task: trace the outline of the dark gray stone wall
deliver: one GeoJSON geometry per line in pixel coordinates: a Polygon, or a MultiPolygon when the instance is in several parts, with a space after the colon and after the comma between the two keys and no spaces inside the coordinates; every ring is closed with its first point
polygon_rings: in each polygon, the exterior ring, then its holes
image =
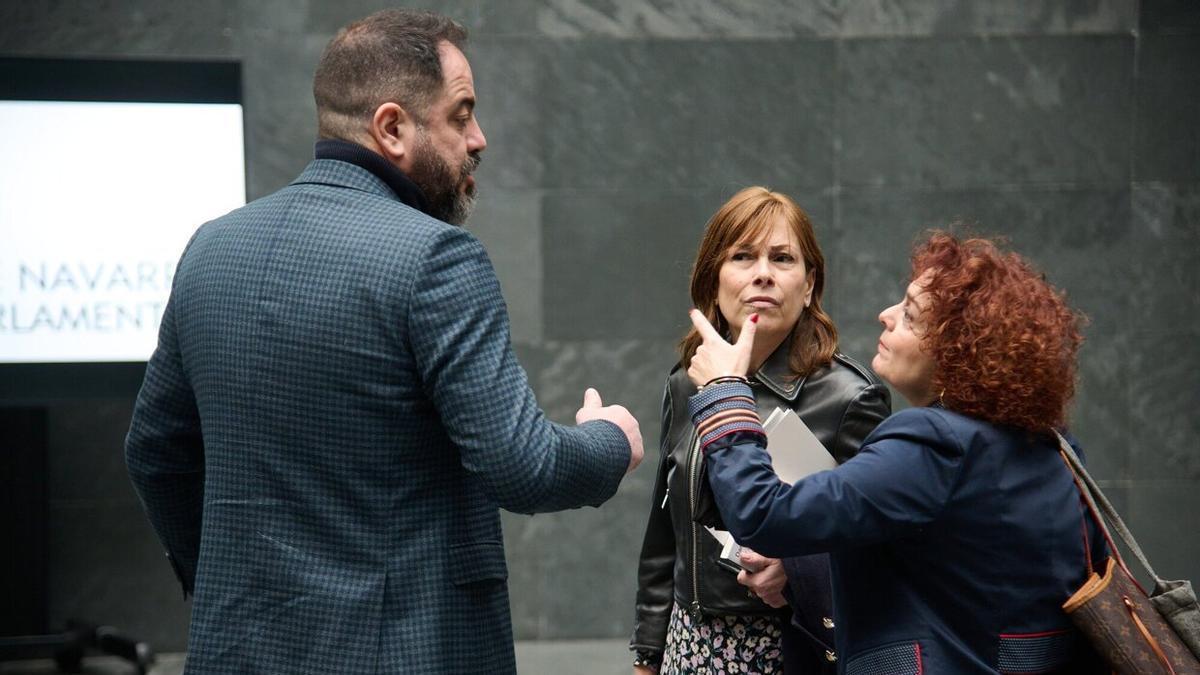
{"type": "MultiPolygon", "coordinates": [[[[635,567],[655,463],[661,386],[686,321],[688,269],[706,217],[737,188],[759,182],[793,195],[811,212],[830,265],[827,304],[842,330],[844,352],[868,362],[879,330],[874,316],[903,289],[908,245],[921,230],[962,218],[982,233],[1007,236],[1090,316],[1073,425],[1096,470],[1163,574],[1200,579],[1200,437],[1200,274],[1194,261],[1200,246],[1200,5],[1193,0],[969,0],[792,2],[780,0],[454,0],[435,4],[470,27],[480,120],[490,142],[479,176],[483,200],[470,227],[488,246],[506,293],[517,351],[549,417],[570,422],[587,385],[636,413],[650,448],[645,464],[603,509],[505,519],[516,634],[526,639],[622,636],[630,630],[635,567]]],[[[318,54],[339,25],[385,5],[368,0],[216,0],[176,2],[6,2],[0,5],[0,53],[7,55],[235,58],[243,62],[250,198],[286,185],[310,158],[315,116],[309,82],[318,54]]],[[[184,645],[187,613],[124,476],[119,452],[132,401],[98,399],[51,408],[51,618],[83,615],[124,627],[169,649],[184,645]]]]}

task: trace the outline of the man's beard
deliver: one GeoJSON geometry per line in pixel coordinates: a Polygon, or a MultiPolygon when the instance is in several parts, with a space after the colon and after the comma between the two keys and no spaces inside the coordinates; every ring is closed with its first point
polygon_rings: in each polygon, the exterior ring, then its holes
{"type": "Polygon", "coordinates": [[[480,164],[481,157],[478,153],[470,154],[459,168],[457,182],[451,167],[436,151],[423,128],[418,127],[414,149],[413,162],[409,177],[421,191],[426,201],[427,213],[433,217],[453,225],[462,225],[474,209],[476,192],[474,184],[466,186],[468,178],[480,164]]]}

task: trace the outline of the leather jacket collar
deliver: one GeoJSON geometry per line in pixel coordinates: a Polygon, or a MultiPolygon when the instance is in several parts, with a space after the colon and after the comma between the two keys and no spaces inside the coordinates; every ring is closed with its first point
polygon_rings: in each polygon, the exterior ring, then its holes
{"type": "Polygon", "coordinates": [[[751,381],[758,381],[769,389],[777,396],[790,404],[794,404],[803,388],[807,377],[797,378],[790,367],[790,358],[792,338],[790,335],[782,342],[751,377],[751,381]]]}

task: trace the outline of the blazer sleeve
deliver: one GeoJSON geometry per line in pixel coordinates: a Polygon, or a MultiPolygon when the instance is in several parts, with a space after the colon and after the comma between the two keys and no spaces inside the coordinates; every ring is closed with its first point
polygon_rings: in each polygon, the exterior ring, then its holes
{"type": "Polygon", "coordinates": [[[539,407],[511,347],[507,312],[495,273],[481,244],[460,228],[443,228],[429,239],[420,270],[413,277],[409,303],[401,318],[426,395],[438,411],[446,433],[461,452],[461,464],[480,479],[484,488],[502,508],[521,513],[547,512],[586,505],[598,506],[614,494],[628,465],[631,450],[624,434],[616,425],[603,420],[570,427],[549,422],[539,407]]]}
{"type": "Polygon", "coordinates": [[[648,651],[661,654],[665,646],[667,629],[674,598],[674,570],[676,546],[675,535],[668,503],[668,479],[671,463],[670,459],[669,436],[672,420],[672,405],[669,377],[664,392],[661,430],[660,457],[651,499],[650,510],[639,559],[633,635],[630,642],[631,649],[648,651]]]}
{"type": "Polygon", "coordinates": [[[771,467],[761,433],[731,433],[708,444],[705,449],[711,483],[724,521],[739,542],[765,555],[782,558],[875,543],[914,534],[937,519],[953,492],[961,470],[964,452],[947,423],[924,409],[909,409],[891,417],[878,428],[857,456],[835,469],[811,475],[789,486],[778,480],[771,467]]]}
{"type": "Polygon", "coordinates": [[[199,555],[204,486],[204,453],[199,416],[194,395],[183,368],[177,336],[176,321],[179,302],[173,291],[163,315],[157,348],[148,363],[143,384],[136,401],[130,428],[125,443],[126,464],[134,487],[158,537],[166,549],[168,558],[183,588],[185,597],[192,592],[199,555]]]}

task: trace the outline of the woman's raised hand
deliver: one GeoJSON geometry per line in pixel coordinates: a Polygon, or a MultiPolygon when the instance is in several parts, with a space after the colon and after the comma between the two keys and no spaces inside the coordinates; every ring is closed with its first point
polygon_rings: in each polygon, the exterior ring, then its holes
{"type": "Polygon", "coordinates": [[[695,309],[690,309],[689,316],[703,341],[692,357],[688,370],[689,377],[696,386],[702,386],[716,378],[730,376],[745,377],[750,364],[758,315],[753,313],[743,324],[737,342],[731,345],[719,335],[702,313],[695,309]]]}

